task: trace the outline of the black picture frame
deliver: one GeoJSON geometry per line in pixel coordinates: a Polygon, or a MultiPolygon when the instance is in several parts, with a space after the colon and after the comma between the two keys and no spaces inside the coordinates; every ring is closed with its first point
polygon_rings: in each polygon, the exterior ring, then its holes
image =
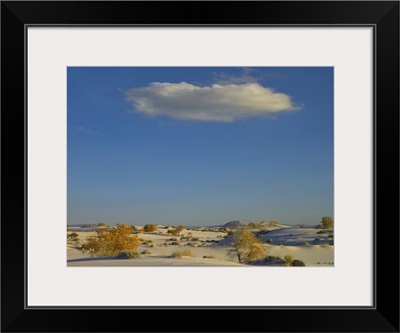
{"type": "Polygon", "coordinates": [[[227,2],[81,1],[1,1],[1,117],[2,157],[1,266],[1,331],[6,332],[121,332],[127,331],[148,332],[227,332],[399,332],[399,1],[285,1],[227,2]],[[26,147],[27,129],[25,121],[26,113],[26,30],[29,25],[86,25],[130,25],[185,26],[189,25],[240,26],[265,25],[318,26],[370,26],[374,28],[375,67],[374,154],[374,305],[370,307],[153,307],[142,308],[26,307],[26,245],[27,201],[26,190],[27,170],[26,147]],[[188,327],[184,322],[194,323],[188,327]]]}

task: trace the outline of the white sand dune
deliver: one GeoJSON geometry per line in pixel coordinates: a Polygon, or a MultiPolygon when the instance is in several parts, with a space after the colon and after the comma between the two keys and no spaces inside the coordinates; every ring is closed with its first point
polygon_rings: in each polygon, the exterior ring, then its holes
{"type": "MultiPolygon", "coordinates": [[[[95,231],[76,231],[79,236],[79,242],[68,242],[67,249],[67,266],[74,266],[249,266],[237,262],[237,259],[230,244],[233,240],[233,236],[226,237],[227,233],[210,228],[209,231],[191,230],[183,230],[179,236],[172,236],[165,227],[159,226],[158,231],[138,234],[143,244],[138,248],[138,252],[143,254],[137,259],[122,259],[115,257],[96,257],[92,258],[80,252],[80,245],[89,237],[97,235],[95,231]],[[190,250],[192,257],[172,258],[171,253],[182,250],[190,250]]],[[[333,240],[328,238],[329,233],[317,234],[319,229],[277,225],[271,231],[261,237],[269,256],[278,256],[282,258],[286,255],[293,255],[294,259],[302,260],[308,266],[334,266],[334,255],[333,240]],[[265,243],[272,240],[271,244],[265,243]]],[[[255,233],[260,231],[255,229],[255,233]]]]}

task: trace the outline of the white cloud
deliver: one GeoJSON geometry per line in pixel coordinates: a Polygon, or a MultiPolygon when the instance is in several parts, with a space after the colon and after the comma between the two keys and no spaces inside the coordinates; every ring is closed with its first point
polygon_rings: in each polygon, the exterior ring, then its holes
{"type": "Polygon", "coordinates": [[[177,83],[168,83],[152,82],[146,87],[132,88],[126,91],[127,100],[134,104],[134,111],[143,113],[149,116],[159,116],[163,115],[182,120],[201,121],[210,121],[231,122],[242,118],[275,114],[284,111],[290,111],[300,109],[291,101],[291,97],[287,95],[262,86],[258,83],[234,84],[214,84],[210,86],[201,86],[190,84],[185,82],[177,83]]]}

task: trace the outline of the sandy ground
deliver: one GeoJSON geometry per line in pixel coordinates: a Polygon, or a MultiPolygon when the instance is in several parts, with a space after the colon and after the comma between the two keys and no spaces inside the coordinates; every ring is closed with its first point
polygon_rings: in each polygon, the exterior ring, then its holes
{"type": "MultiPolygon", "coordinates": [[[[232,237],[226,237],[227,232],[215,232],[211,227],[209,231],[201,231],[201,227],[196,230],[183,230],[180,236],[173,236],[167,233],[168,228],[160,227],[157,232],[141,233],[137,236],[143,241],[138,250],[141,253],[147,251],[137,259],[122,259],[115,257],[90,257],[80,252],[80,245],[89,237],[97,235],[95,231],[82,231],[75,227],[74,232],[79,234],[79,242],[67,242],[67,266],[199,266],[249,266],[237,262],[237,259],[230,244],[232,237]],[[173,252],[189,249],[192,253],[193,257],[171,258],[173,252]],[[173,245],[172,242],[178,242],[180,245],[173,245]],[[185,239],[190,236],[190,240],[185,239]]],[[[301,228],[290,226],[279,225],[274,227],[266,234],[261,237],[267,250],[267,255],[283,257],[287,255],[293,255],[294,259],[302,260],[308,266],[334,266],[334,250],[332,238],[328,238],[328,233],[317,233],[319,229],[309,228],[301,228]]]]}

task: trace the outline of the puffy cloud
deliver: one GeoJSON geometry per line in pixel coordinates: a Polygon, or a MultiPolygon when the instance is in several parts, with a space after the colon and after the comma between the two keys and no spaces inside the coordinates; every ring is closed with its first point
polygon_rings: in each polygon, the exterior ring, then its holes
{"type": "Polygon", "coordinates": [[[157,82],[152,82],[147,87],[133,88],[126,91],[127,100],[134,104],[134,111],[143,113],[149,116],[168,116],[179,120],[231,122],[242,118],[275,114],[284,111],[290,111],[300,109],[291,101],[291,97],[287,95],[262,86],[258,83],[234,84],[214,84],[210,86],[200,86],[191,84],[184,82],[179,83],[157,82]]]}

